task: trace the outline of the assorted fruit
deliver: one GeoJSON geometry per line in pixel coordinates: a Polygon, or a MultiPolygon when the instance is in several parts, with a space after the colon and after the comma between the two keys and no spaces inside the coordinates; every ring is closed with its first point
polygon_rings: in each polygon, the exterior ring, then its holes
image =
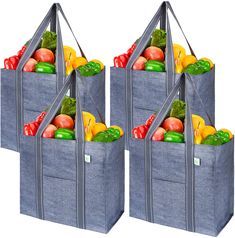
{"type": "MultiPolygon", "coordinates": [[[[39,44],[36,50],[31,57],[26,63],[23,68],[23,72],[34,72],[39,73],[52,74],[56,73],[56,68],[55,66],[56,58],[55,54],[56,52],[57,36],[55,32],[45,31],[39,44]]],[[[92,76],[102,71],[104,67],[103,63],[100,61],[95,59],[88,62],[85,57],[77,56],[76,52],[73,48],[68,46],[63,46],[64,54],[64,58],[66,70],[66,75],[69,75],[74,69],[78,69],[83,76],[92,76]]],[[[8,58],[4,59],[4,68],[8,70],[16,70],[16,69],[21,58],[26,50],[28,45],[29,45],[30,41],[28,41],[17,54],[8,58]]]]}
{"type": "MultiPolygon", "coordinates": [[[[141,54],[138,58],[133,65],[133,70],[141,70],[159,72],[165,72],[165,59],[166,37],[166,32],[160,29],[156,29],[152,34],[150,39],[147,45],[141,54]]],[[[176,73],[180,73],[185,72],[195,75],[202,74],[208,72],[214,66],[213,62],[209,59],[204,57],[198,60],[194,55],[187,55],[185,48],[178,44],[173,44],[173,49],[175,65],[175,69],[176,73]]],[[[130,57],[135,49],[139,39],[130,47],[127,52],[114,58],[114,66],[116,67],[125,68],[127,64],[130,57]]]]}
{"type": "MultiPolygon", "coordinates": [[[[75,140],[75,128],[76,106],[76,99],[66,96],[63,101],[61,106],[57,114],[48,126],[47,126],[42,135],[43,138],[51,138],[67,140],[75,140]]],[[[124,135],[122,128],[116,125],[110,126],[108,129],[105,124],[101,122],[97,122],[95,116],[89,112],[83,111],[82,113],[84,126],[85,136],[85,141],[104,142],[111,142],[117,140],[124,135]]],[[[40,125],[46,115],[46,110],[38,116],[34,122],[28,123],[24,125],[24,135],[29,136],[35,136],[40,125]]]]}
{"type": "MultiPolygon", "coordinates": [[[[184,130],[185,110],[186,106],[185,102],[176,99],[173,103],[169,113],[162,123],[161,126],[156,129],[152,137],[152,141],[159,141],[179,143],[184,143],[184,130]]],[[[217,145],[221,145],[226,143],[230,141],[233,137],[232,133],[227,129],[223,129],[217,130],[212,126],[206,125],[205,121],[202,117],[198,115],[192,114],[192,122],[194,133],[194,143],[196,144],[217,145]]],[[[132,129],[132,134],[133,138],[140,139],[144,139],[152,123],[156,117],[156,112],[149,117],[145,123],[136,127],[132,129]]]]}

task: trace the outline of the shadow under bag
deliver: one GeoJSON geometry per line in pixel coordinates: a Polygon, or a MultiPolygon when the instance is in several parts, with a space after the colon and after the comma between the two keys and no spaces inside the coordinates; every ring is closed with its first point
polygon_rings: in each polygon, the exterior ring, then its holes
{"type": "MultiPolygon", "coordinates": [[[[183,74],[165,101],[158,114],[148,131],[144,140],[131,138],[130,145],[130,216],[151,222],[205,234],[215,236],[221,231],[233,215],[234,207],[234,139],[222,145],[218,146],[199,144],[194,144],[194,137],[191,114],[191,107],[188,94],[189,86],[194,88],[196,97],[202,102],[197,91],[193,85],[193,81],[188,74],[185,79],[183,74]],[[186,110],[185,127],[185,143],[171,143],[151,140],[156,128],[159,127],[166,116],[180,88],[184,88],[185,83],[186,110]]],[[[201,103],[201,107],[205,109],[203,103],[201,103]]]]}
{"type": "MultiPolygon", "coordinates": [[[[63,86],[65,75],[65,69],[64,54],[62,38],[59,19],[59,12],[61,14],[72,33],[74,37],[82,56],[85,57],[85,56],[76,38],[59,3],[53,4],[32,38],[27,48],[20,61],[16,70],[9,70],[1,69],[1,108],[0,145],[3,148],[19,151],[20,139],[20,135],[22,131],[22,124],[34,121],[41,112],[46,110],[53,100],[56,95],[63,86]],[[57,47],[55,55],[56,59],[56,74],[51,74],[27,72],[22,72],[24,66],[28,60],[37,48],[40,42],[42,35],[49,25],[50,23],[50,30],[56,32],[57,36],[57,47]]],[[[84,109],[93,113],[97,116],[96,108],[98,108],[101,113],[103,119],[105,116],[105,70],[102,70],[99,74],[85,78],[86,86],[91,94],[91,97],[96,101],[96,107],[93,104],[89,95],[82,93],[81,97],[83,100],[84,109]]]]}
{"type": "MultiPolygon", "coordinates": [[[[195,55],[169,2],[163,2],[144,32],[137,45],[134,51],[130,57],[126,68],[121,68],[111,67],[110,71],[111,99],[111,124],[117,124],[124,128],[126,139],[126,149],[129,149],[129,139],[131,136],[131,130],[148,119],[150,115],[154,113],[160,109],[163,102],[182,74],[175,74],[175,67],[171,33],[170,24],[168,16],[168,11],[170,10],[184,36],[192,55],[195,55]],[[166,72],[152,72],[141,70],[133,70],[132,67],[135,62],[142,52],[148,43],[152,33],[160,20],[161,29],[165,30],[167,34],[165,57],[165,62],[166,72]]],[[[211,121],[214,123],[215,111],[215,66],[209,72],[198,75],[192,75],[192,77],[201,98],[202,98],[211,121]]],[[[199,101],[194,95],[193,89],[189,87],[188,94],[193,113],[202,115],[203,117],[207,117],[202,110],[199,101]]],[[[210,121],[206,120],[208,124],[210,121]]]]}
{"type": "Polygon", "coordinates": [[[26,136],[22,136],[20,156],[20,209],[21,213],[42,219],[90,230],[107,233],[117,221],[124,211],[124,136],[116,141],[108,143],[92,142],[85,142],[82,112],[80,101],[80,92],[83,86],[80,79],[73,73],[68,78],[61,90],[55,99],[46,116],[41,124],[35,137],[26,136]],[[45,139],[41,137],[44,130],[56,114],[67,91],[71,85],[75,88],[76,84],[76,120],[75,124],[76,132],[76,140],[45,139]],[[85,162],[85,157],[89,157],[89,160],[85,162]]]}

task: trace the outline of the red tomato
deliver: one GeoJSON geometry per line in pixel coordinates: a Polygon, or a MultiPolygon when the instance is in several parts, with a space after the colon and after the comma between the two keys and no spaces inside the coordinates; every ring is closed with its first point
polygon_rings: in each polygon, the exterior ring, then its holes
{"type": "Polygon", "coordinates": [[[56,126],[55,126],[51,124],[50,123],[44,131],[42,135],[43,138],[54,138],[55,132],[57,130],[56,126]]]}
{"type": "Polygon", "coordinates": [[[35,57],[33,58],[39,62],[47,62],[53,64],[55,60],[54,53],[50,50],[45,48],[41,48],[39,49],[35,52],[33,57],[35,57]]]}
{"type": "Polygon", "coordinates": [[[34,72],[35,70],[35,65],[38,63],[35,59],[31,58],[30,58],[24,66],[23,71],[26,72],[34,72]]]}
{"type": "Polygon", "coordinates": [[[146,58],[142,57],[144,56],[139,56],[137,60],[135,62],[133,66],[133,69],[136,70],[144,70],[145,66],[146,61],[147,62],[146,58]]]}
{"type": "Polygon", "coordinates": [[[165,119],[162,125],[163,128],[167,131],[173,131],[183,133],[184,127],[182,121],[179,119],[174,117],[170,117],[166,119],[165,119]]]}
{"type": "Polygon", "coordinates": [[[143,54],[144,57],[148,60],[155,60],[162,61],[163,63],[164,59],[164,53],[160,48],[153,46],[149,46],[151,47],[146,48],[143,54]]]}
{"type": "Polygon", "coordinates": [[[152,140],[155,141],[163,141],[164,139],[164,135],[166,132],[166,130],[161,127],[158,127],[155,131],[152,137],[152,140]]]}
{"type": "Polygon", "coordinates": [[[61,128],[74,129],[74,123],[73,119],[69,116],[65,114],[61,114],[57,116],[56,116],[53,121],[52,124],[56,126],[57,128],[61,128]]]}

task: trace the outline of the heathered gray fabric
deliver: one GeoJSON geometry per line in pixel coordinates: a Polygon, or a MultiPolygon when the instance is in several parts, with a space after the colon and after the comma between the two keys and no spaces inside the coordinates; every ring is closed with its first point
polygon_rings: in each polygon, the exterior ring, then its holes
{"type": "MultiPolygon", "coordinates": [[[[86,142],[85,149],[85,153],[91,156],[91,163],[85,163],[85,207],[86,229],[107,233],[119,218],[124,210],[124,137],[115,142],[109,143],[86,142]]],[[[43,144],[42,148],[43,154],[43,186],[44,208],[45,219],[51,221],[68,225],[76,226],[76,184],[75,161],[75,141],[70,141],[51,139],[43,139],[43,144]]],[[[20,165],[21,169],[20,173],[21,181],[20,183],[21,187],[21,213],[36,217],[36,208],[35,203],[36,197],[35,182],[35,137],[27,137],[23,136],[21,143],[21,156],[20,165]]]]}

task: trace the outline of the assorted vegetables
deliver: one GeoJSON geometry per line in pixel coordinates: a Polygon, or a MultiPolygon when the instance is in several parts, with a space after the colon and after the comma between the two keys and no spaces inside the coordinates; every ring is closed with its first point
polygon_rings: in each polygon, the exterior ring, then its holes
{"type": "MultiPolygon", "coordinates": [[[[61,106],[57,114],[48,126],[47,126],[42,135],[43,138],[51,138],[67,140],[75,140],[75,129],[76,107],[76,99],[66,96],[63,101],[61,106]]],[[[82,111],[82,114],[84,126],[85,136],[85,141],[104,142],[111,142],[117,140],[124,135],[122,128],[116,125],[110,126],[109,128],[103,123],[97,122],[95,116],[89,112],[82,111]]],[[[43,120],[46,114],[46,110],[38,116],[34,122],[28,123],[24,125],[24,135],[29,136],[35,136],[39,127],[43,120]]]]}
{"type": "MultiPolygon", "coordinates": [[[[39,44],[37,48],[30,58],[26,63],[23,68],[23,72],[32,72],[48,74],[55,74],[56,72],[55,61],[56,63],[56,56],[55,56],[57,45],[57,36],[55,32],[45,31],[39,44]]],[[[69,75],[74,69],[78,69],[83,76],[92,76],[100,72],[105,68],[102,62],[96,59],[92,60],[89,63],[86,58],[76,55],[76,51],[72,47],[64,46],[64,58],[66,70],[66,75],[69,75]]],[[[17,66],[27,47],[30,42],[30,39],[22,48],[22,49],[18,51],[17,55],[12,56],[4,60],[4,68],[8,70],[16,70],[17,66]]]]}
{"type": "MultiPolygon", "coordinates": [[[[145,48],[141,54],[133,65],[133,70],[141,70],[159,72],[165,72],[165,59],[166,37],[167,33],[161,29],[155,29],[152,34],[150,39],[145,48]]],[[[199,60],[193,55],[187,55],[185,48],[178,44],[173,44],[173,49],[175,65],[175,69],[176,73],[186,72],[194,75],[206,73],[212,69],[214,65],[210,59],[204,57],[199,60]]],[[[118,56],[114,58],[114,66],[116,67],[125,68],[131,55],[136,47],[138,40],[137,40],[126,53],[118,56]]]]}
{"type": "MultiPolygon", "coordinates": [[[[183,101],[179,100],[175,100],[172,105],[169,115],[165,118],[160,127],[156,129],[152,137],[152,141],[159,141],[179,143],[184,143],[184,125],[186,105],[183,101]]],[[[194,133],[194,143],[196,144],[217,145],[221,145],[226,143],[230,141],[233,137],[232,133],[227,129],[221,129],[217,131],[214,127],[210,125],[206,125],[205,120],[200,116],[192,113],[192,122],[194,133]]],[[[152,123],[156,117],[156,113],[150,116],[145,123],[136,127],[132,129],[132,134],[133,138],[140,139],[144,139],[152,123]]]]}

